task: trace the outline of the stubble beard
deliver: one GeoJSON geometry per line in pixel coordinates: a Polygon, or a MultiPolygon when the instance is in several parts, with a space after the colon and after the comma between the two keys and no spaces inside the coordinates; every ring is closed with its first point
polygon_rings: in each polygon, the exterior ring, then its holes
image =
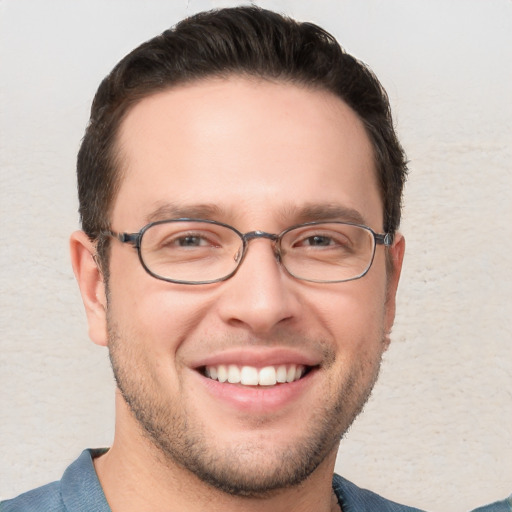
{"type": "MultiPolygon", "coordinates": [[[[115,323],[109,318],[109,356],[118,388],[138,423],[144,436],[157,448],[162,462],[170,468],[178,466],[191,472],[203,482],[233,496],[246,497],[265,497],[274,492],[299,485],[313,473],[318,467],[336,448],[339,442],[368,400],[379,373],[382,352],[370,357],[361,357],[340,382],[333,389],[331,400],[320,405],[312,404],[316,414],[311,415],[306,429],[286,446],[272,446],[267,442],[259,446],[257,440],[245,445],[216,446],[214,439],[209,438],[202,424],[193,424],[184,406],[159,391],[154,374],[141,346],[121,335],[115,323]]],[[[203,418],[205,426],[209,418],[203,418]]]]}

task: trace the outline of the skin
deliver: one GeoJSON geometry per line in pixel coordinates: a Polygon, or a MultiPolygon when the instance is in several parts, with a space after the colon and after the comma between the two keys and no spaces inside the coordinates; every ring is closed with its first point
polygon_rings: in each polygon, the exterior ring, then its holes
{"type": "MultiPolygon", "coordinates": [[[[269,240],[253,240],[240,270],[227,282],[196,286],[170,284],[146,274],[133,247],[112,240],[108,294],[93,257],[96,249],[81,231],[71,237],[71,256],[87,313],[90,337],[96,344],[108,346],[117,381],[115,440],[109,452],[95,461],[96,470],[112,510],[196,511],[205,510],[337,511],[330,486],[339,440],[363,406],[376,380],[383,351],[387,348],[395,311],[395,296],[404,250],[404,239],[398,234],[391,249],[378,246],[370,272],[358,281],[330,284],[307,283],[289,276],[276,260],[269,240]],[[216,383],[200,374],[198,367],[228,361],[262,366],[285,361],[303,361],[315,370],[296,384],[257,389],[216,383]],[[393,271],[386,273],[386,249],[393,271]]],[[[329,93],[288,84],[234,77],[189,84],[145,98],[130,111],[122,124],[118,142],[123,164],[122,182],[112,210],[112,230],[134,233],[151,220],[189,215],[227,222],[243,232],[258,230],[277,233],[294,224],[314,220],[352,220],[355,216],[377,232],[382,232],[382,203],[377,185],[370,142],[358,117],[340,100],[329,93]]]]}

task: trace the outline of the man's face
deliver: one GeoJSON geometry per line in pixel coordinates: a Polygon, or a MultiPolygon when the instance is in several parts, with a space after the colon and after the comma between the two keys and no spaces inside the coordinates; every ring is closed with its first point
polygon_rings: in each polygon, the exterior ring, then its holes
{"type": "MultiPolygon", "coordinates": [[[[108,343],[118,385],[124,398],[119,400],[117,420],[129,438],[156,446],[171,466],[177,464],[217,487],[231,493],[251,495],[298,483],[319,466],[333,464],[339,440],[364,404],[377,377],[381,357],[393,319],[396,279],[386,279],[385,249],[378,245],[372,267],[364,278],[346,283],[320,284],[296,280],[279,265],[268,238],[250,241],[248,252],[236,275],[224,282],[196,286],[172,284],[153,278],[144,271],[133,248],[113,239],[111,249],[108,307],[108,343]],[[260,368],[271,366],[304,367],[305,375],[294,382],[265,386],[222,383],[205,375],[218,365],[260,368]]],[[[275,234],[294,224],[316,220],[352,220],[355,215],[377,232],[382,232],[382,210],[370,143],[361,122],[344,103],[329,93],[285,84],[236,78],[205,81],[176,88],[142,100],[129,112],[120,129],[121,186],[112,211],[112,230],[133,233],[152,220],[183,217],[207,218],[230,224],[242,232],[261,230],[275,234]]],[[[401,248],[390,249],[400,255],[401,248]]]]}

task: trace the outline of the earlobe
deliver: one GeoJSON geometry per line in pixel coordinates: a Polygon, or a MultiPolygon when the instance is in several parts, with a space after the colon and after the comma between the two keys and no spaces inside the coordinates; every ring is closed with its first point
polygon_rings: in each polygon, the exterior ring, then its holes
{"type": "Polygon", "coordinates": [[[83,231],[75,231],[70,238],[70,253],[73,270],[79,286],[86,313],[89,330],[89,335],[92,341],[99,345],[106,346],[108,341],[107,328],[107,311],[106,290],[102,274],[95,259],[95,245],[83,231]]]}

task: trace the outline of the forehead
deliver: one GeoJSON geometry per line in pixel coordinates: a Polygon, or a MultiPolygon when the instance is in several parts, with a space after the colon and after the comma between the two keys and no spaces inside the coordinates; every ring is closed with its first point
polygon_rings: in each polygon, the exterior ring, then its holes
{"type": "Polygon", "coordinates": [[[119,131],[118,146],[122,168],[120,188],[113,209],[113,222],[136,224],[167,210],[179,212],[202,205],[213,205],[218,220],[233,221],[234,217],[252,216],[255,222],[271,214],[282,217],[300,208],[326,205],[369,210],[362,217],[370,216],[369,222],[379,223],[382,209],[375,174],[372,148],[361,121],[345,103],[331,93],[287,83],[237,77],[226,79],[211,79],[177,87],[147,97],[134,106],[124,119],[119,131]]]}

